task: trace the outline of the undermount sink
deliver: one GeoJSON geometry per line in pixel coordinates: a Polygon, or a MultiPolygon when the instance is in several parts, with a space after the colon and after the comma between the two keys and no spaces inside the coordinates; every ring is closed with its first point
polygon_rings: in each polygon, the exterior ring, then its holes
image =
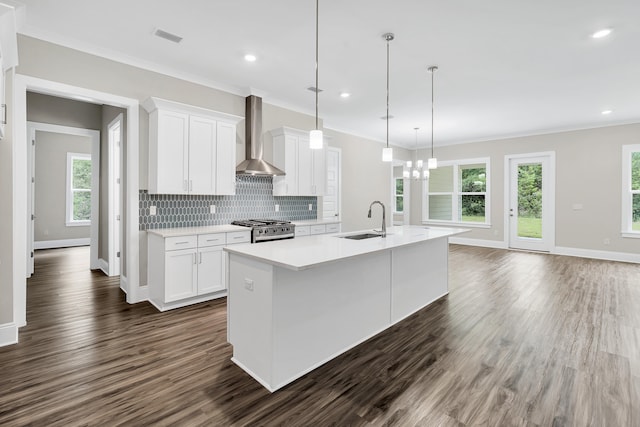
{"type": "Polygon", "coordinates": [[[382,236],[380,234],[368,233],[364,233],[360,234],[351,235],[343,236],[339,236],[346,239],[359,240],[367,239],[371,238],[380,237],[382,236]]]}

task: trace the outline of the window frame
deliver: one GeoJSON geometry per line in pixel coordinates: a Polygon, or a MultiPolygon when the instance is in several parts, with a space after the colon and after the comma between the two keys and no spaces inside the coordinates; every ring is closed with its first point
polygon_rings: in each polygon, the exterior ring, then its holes
{"type": "Polygon", "coordinates": [[[640,153],[640,144],[634,144],[632,145],[626,145],[622,146],[622,186],[621,197],[622,201],[621,212],[621,236],[627,238],[640,238],[640,231],[636,231],[632,229],[633,225],[632,211],[633,207],[633,194],[640,194],[640,190],[632,190],[632,157],[633,153],[640,153]]]}
{"type": "Polygon", "coordinates": [[[394,194],[393,203],[393,213],[396,214],[404,214],[405,190],[405,179],[402,177],[395,177],[393,183],[394,194]],[[396,210],[397,206],[397,199],[398,197],[402,197],[403,203],[403,210],[401,211],[396,210]],[[397,181],[399,180],[403,182],[403,192],[399,194],[398,192],[397,194],[397,181]]]}
{"type": "MultiPolygon", "coordinates": [[[[77,153],[67,152],[66,186],[66,202],[65,200],[66,208],[66,227],[85,226],[91,226],[91,219],[87,220],[73,220],[73,197],[74,193],[79,191],[91,193],[93,189],[91,185],[89,189],[72,189],[73,181],[73,164],[74,160],[87,160],[91,162],[93,167],[92,157],[90,153],[77,153]]],[[[93,181],[93,169],[92,171],[92,183],[93,181]]]]}
{"type": "Polygon", "coordinates": [[[491,228],[490,196],[491,188],[490,157],[479,158],[463,159],[438,162],[438,168],[452,166],[453,168],[453,190],[450,192],[441,192],[429,193],[429,180],[422,181],[422,224],[429,225],[456,225],[474,228],[491,228]],[[457,217],[459,209],[459,200],[462,195],[484,195],[485,199],[485,222],[472,222],[455,219],[449,220],[443,220],[429,219],[429,194],[434,195],[451,195],[452,201],[452,214],[457,217]],[[459,178],[460,180],[460,166],[475,165],[478,164],[484,164],[486,177],[486,192],[464,192],[460,191],[459,178]]]}

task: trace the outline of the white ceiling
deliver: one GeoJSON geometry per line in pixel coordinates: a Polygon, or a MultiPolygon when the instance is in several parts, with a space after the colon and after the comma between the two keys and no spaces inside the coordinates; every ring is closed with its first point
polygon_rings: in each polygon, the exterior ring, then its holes
{"type": "MultiPolygon", "coordinates": [[[[386,76],[386,45],[381,34],[392,31],[397,37],[391,44],[390,93],[390,142],[411,148],[415,147],[414,127],[419,127],[419,146],[426,146],[430,140],[430,65],[440,66],[435,76],[435,145],[439,145],[640,121],[640,0],[449,0],[320,0],[320,103],[319,110],[325,126],[380,141],[385,140],[386,76]],[[607,39],[592,39],[591,33],[606,26],[615,30],[607,39]],[[338,97],[342,90],[353,94],[348,100],[338,97]],[[614,110],[609,116],[600,114],[605,109],[614,110]]],[[[315,0],[192,0],[184,2],[161,0],[121,0],[99,1],[75,0],[20,0],[26,7],[26,21],[20,32],[115,59],[183,77],[243,95],[252,92],[262,96],[266,102],[313,114],[315,103],[314,94],[306,89],[315,83],[315,0]],[[185,38],[177,45],[152,35],[157,27],[185,38]],[[242,56],[251,52],[259,58],[255,63],[246,63],[242,56]]]]}

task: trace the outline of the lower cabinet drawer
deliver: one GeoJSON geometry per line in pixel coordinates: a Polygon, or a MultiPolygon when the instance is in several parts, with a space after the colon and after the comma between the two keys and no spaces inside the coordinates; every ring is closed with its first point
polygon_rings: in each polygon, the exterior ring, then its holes
{"type": "Polygon", "coordinates": [[[296,226],[295,229],[295,235],[298,236],[306,236],[310,234],[310,226],[296,226]]]}
{"type": "Polygon", "coordinates": [[[326,228],[324,224],[320,224],[322,225],[314,225],[310,227],[310,234],[312,235],[319,234],[323,234],[326,232],[326,228]]]}
{"type": "Polygon", "coordinates": [[[326,224],[326,233],[333,233],[340,232],[340,224],[336,223],[332,224],[326,224]]]}
{"type": "Polygon", "coordinates": [[[198,235],[198,247],[207,247],[211,246],[224,245],[226,242],[226,233],[216,233],[214,234],[208,234],[198,235]]]}
{"type": "Polygon", "coordinates": [[[237,232],[228,232],[227,235],[227,239],[226,244],[246,243],[251,241],[250,232],[251,231],[241,231],[237,232]]]}
{"type": "Polygon", "coordinates": [[[182,236],[170,237],[165,238],[165,250],[175,250],[193,248],[197,247],[198,239],[198,235],[190,235],[186,236],[182,236]]]}

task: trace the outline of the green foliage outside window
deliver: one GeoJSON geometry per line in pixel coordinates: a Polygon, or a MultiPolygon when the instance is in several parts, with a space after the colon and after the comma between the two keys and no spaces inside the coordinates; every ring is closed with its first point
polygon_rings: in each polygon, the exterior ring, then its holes
{"type": "Polygon", "coordinates": [[[72,165],[72,182],[73,208],[72,221],[89,221],[91,218],[91,160],[74,158],[72,165]]]}

